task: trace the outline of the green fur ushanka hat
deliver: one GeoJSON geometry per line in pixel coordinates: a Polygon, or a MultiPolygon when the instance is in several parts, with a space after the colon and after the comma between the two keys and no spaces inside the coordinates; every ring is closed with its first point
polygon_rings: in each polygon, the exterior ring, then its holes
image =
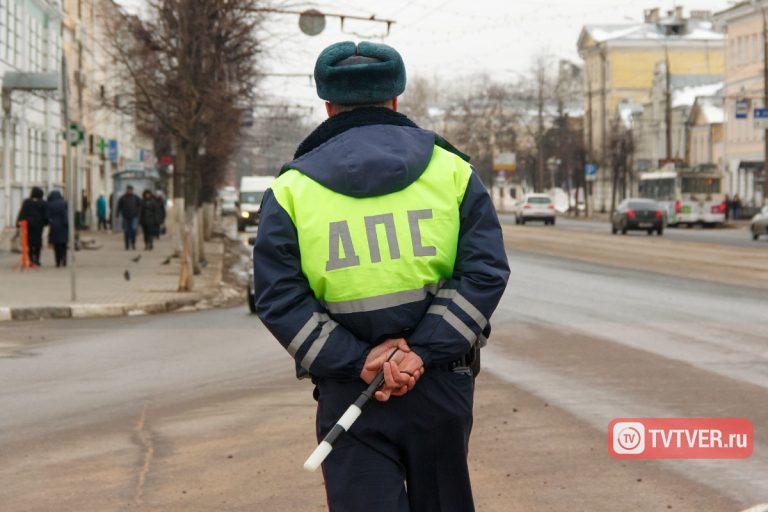
{"type": "Polygon", "coordinates": [[[404,91],[406,82],[406,72],[401,56],[395,49],[385,44],[362,42],[357,45],[353,42],[347,41],[333,44],[322,51],[317,60],[314,72],[318,96],[327,101],[342,105],[353,105],[384,102],[395,98],[404,91]]]}

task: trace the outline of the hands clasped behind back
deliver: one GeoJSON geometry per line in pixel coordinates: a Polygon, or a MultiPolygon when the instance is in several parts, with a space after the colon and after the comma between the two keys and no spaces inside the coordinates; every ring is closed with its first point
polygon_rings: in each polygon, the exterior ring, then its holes
{"type": "Polygon", "coordinates": [[[379,371],[383,369],[384,381],[381,388],[375,394],[375,398],[380,401],[386,401],[392,396],[401,396],[412,390],[418,380],[424,372],[423,362],[420,356],[411,350],[404,338],[386,340],[372,349],[367,357],[360,375],[361,379],[368,383],[372,382],[379,371]]]}

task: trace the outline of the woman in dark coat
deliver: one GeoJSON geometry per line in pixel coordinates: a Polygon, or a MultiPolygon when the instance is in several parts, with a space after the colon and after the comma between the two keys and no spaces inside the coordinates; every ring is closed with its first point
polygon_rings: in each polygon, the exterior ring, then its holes
{"type": "Polygon", "coordinates": [[[46,205],[44,199],[44,193],[42,189],[38,187],[33,187],[29,198],[24,200],[17,218],[17,227],[20,227],[20,221],[27,221],[28,243],[28,251],[30,262],[35,265],[40,266],[40,257],[42,245],[42,236],[44,227],[47,223],[46,216],[46,205]]]}
{"type": "Polygon", "coordinates": [[[55,255],[56,267],[66,267],[68,236],[68,206],[62,195],[58,190],[53,190],[48,197],[46,218],[50,226],[49,231],[49,243],[53,245],[55,255]]]}
{"type": "Polygon", "coordinates": [[[145,250],[153,250],[153,242],[159,230],[160,211],[160,207],[157,201],[151,191],[145,190],[142,197],[141,206],[139,216],[139,222],[142,227],[145,245],[145,250]]]}

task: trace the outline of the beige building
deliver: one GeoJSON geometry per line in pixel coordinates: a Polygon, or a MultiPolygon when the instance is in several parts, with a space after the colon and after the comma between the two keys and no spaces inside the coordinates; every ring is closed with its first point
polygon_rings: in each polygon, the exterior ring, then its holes
{"type": "Polygon", "coordinates": [[[764,107],[764,15],[768,15],[768,1],[743,2],[715,15],[726,27],[726,47],[725,99],[724,108],[726,117],[725,152],[726,191],[740,196],[745,205],[758,206],[764,203],[764,183],[765,129],[755,127],[754,109],[764,107]]]}
{"type": "Polygon", "coordinates": [[[578,40],[578,50],[585,62],[585,135],[589,159],[599,165],[598,175],[593,187],[593,203],[596,210],[610,209],[610,164],[607,160],[608,146],[611,123],[622,100],[643,104],[648,102],[658,62],[668,63],[670,74],[695,76],[718,75],[724,72],[724,54],[725,38],[708,11],[692,11],[687,19],[681,6],[663,16],[659,9],[645,10],[643,23],[596,25],[585,25],[578,40]]]}
{"type": "MultiPolygon", "coordinates": [[[[93,149],[89,136],[93,131],[93,100],[89,80],[92,74],[93,62],[92,36],[94,24],[93,0],[62,0],[63,17],[61,28],[62,49],[66,58],[69,93],[68,102],[68,113],[70,124],[75,122],[84,133],[85,140],[73,148],[74,156],[74,167],[77,172],[71,173],[67,161],[64,166],[64,173],[67,186],[73,186],[77,192],[78,202],[76,211],[82,211],[81,197],[83,193],[91,200],[90,183],[91,169],[94,164],[93,149]]],[[[61,141],[63,154],[66,150],[66,142],[61,141]]]]}
{"type": "Polygon", "coordinates": [[[687,162],[691,168],[713,165],[721,169],[724,164],[725,130],[724,123],[725,117],[724,106],[724,99],[722,95],[716,96],[700,96],[696,98],[688,120],[688,143],[687,162]]]}
{"type": "Polygon", "coordinates": [[[666,62],[659,62],[657,67],[648,101],[642,105],[642,110],[634,113],[632,126],[635,143],[634,169],[639,172],[659,170],[666,162],[673,162],[679,166],[689,164],[690,140],[690,131],[689,118],[697,98],[701,96],[713,96],[719,94],[723,89],[722,75],[671,75],[666,72],[666,62]]]}
{"type": "Polygon", "coordinates": [[[138,129],[135,116],[130,109],[134,88],[119,71],[115,59],[110,56],[111,36],[106,23],[118,22],[125,15],[113,0],[65,0],[62,27],[63,48],[67,57],[70,92],[70,118],[84,129],[85,139],[75,150],[76,167],[78,171],[75,176],[77,189],[85,194],[90,204],[85,221],[93,226],[96,220],[95,201],[103,193],[107,199],[112,191],[114,173],[127,170],[131,171],[154,169],[155,163],[152,140],[138,129]]]}

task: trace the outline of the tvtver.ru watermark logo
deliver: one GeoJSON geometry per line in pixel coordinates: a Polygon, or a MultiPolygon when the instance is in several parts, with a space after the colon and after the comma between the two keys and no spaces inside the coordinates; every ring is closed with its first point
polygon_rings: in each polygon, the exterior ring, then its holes
{"type": "Polygon", "coordinates": [[[640,454],[644,452],[645,448],[645,426],[640,422],[618,422],[614,424],[612,431],[613,435],[612,445],[615,452],[622,455],[631,454],[640,454]]]}
{"type": "Polygon", "coordinates": [[[608,452],[615,458],[668,459],[739,459],[751,456],[754,442],[753,426],[748,419],[740,418],[621,418],[611,421],[608,430],[608,452]]]}

